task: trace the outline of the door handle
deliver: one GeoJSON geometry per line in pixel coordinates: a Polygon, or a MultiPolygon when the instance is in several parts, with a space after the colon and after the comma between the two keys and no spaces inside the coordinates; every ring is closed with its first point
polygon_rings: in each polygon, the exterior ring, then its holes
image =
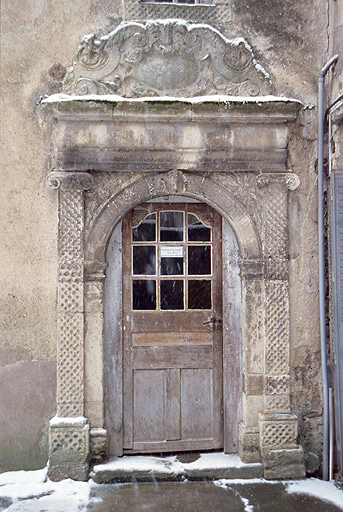
{"type": "Polygon", "coordinates": [[[219,318],[212,317],[210,320],[203,322],[203,326],[210,324],[214,325],[213,326],[213,330],[222,330],[222,320],[223,319],[219,318]]]}

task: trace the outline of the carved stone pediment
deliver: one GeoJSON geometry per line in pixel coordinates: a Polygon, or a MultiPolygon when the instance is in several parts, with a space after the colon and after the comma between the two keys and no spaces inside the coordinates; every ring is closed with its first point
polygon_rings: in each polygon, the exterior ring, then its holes
{"type": "Polygon", "coordinates": [[[160,96],[182,96],[189,97],[220,94],[242,96],[252,96],[265,95],[271,93],[271,81],[261,66],[256,63],[251,49],[246,41],[241,38],[229,40],[207,24],[191,24],[178,20],[167,20],[142,23],[123,23],[108,35],[98,38],[93,34],[83,36],[74,66],[68,71],[64,84],[64,92],[72,95],[107,94],[115,94],[125,97],[160,96]]]}

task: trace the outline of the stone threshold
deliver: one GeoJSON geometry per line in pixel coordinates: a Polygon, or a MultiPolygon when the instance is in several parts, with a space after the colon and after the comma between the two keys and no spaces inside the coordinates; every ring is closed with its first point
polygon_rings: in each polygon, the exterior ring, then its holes
{"type": "Polygon", "coordinates": [[[225,454],[222,452],[212,452],[210,453],[199,453],[192,457],[191,462],[182,462],[187,459],[187,455],[183,454],[168,456],[148,456],[138,455],[118,457],[106,463],[94,466],[91,476],[94,482],[101,484],[108,483],[172,481],[215,479],[244,479],[259,478],[263,477],[263,466],[259,463],[243,463],[237,454],[225,454]]]}

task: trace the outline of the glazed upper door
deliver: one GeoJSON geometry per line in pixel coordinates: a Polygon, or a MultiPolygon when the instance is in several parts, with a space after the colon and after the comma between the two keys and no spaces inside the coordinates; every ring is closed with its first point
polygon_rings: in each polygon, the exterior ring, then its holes
{"type": "Polygon", "coordinates": [[[222,391],[221,248],[221,217],[208,206],[203,204],[163,204],[145,203],[129,212],[123,222],[123,377],[124,397],[123,406],[125,451],[143,452],[211,449],[223,447],[222,391]]]}

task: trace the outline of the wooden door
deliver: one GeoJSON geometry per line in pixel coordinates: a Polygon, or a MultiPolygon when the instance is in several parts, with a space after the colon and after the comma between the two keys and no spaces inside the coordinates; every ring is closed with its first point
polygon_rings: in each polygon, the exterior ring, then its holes
{"type": "Polygon", "coordinates": [[[222,389],[221,250],[221,217],[208,206],[203,204],[162,204],[146,203],[131,210],[125,218],[123,224],[123,383],[124,452],[145,452],[213,449],[223,447],[222,389]]]}

